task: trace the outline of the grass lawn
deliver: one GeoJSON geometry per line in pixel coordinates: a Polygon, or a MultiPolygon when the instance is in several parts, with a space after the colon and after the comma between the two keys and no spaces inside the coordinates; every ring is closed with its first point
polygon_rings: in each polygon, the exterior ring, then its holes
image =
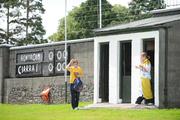
{"type": "MultiPolygon", "coordinates": [[[[165,109],[161,110],[157,109],[153,110],[137,110],[111,109],[113,108],[101,109],[81,110],[79,110],[73,111],[70,106],[69,104],[63,105],[65,104],[57,105],[18,105],[0,104],[0,120],[180,120],[180,109],[165,109]]],[[[87,103],[81,103],[81,106],[87,105],[87,103]]]]}

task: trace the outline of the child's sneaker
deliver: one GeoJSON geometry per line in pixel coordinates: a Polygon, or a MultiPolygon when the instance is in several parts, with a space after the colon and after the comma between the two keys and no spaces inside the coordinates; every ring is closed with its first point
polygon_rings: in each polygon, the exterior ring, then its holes
{"type": "Polygon", "coordinates": [[[149,104],[145,104],[148,106],[153,106],[153,103],[147,103],[149,104]]]}
{"type": "Polygon", "coordinates": [[[79,108],[77,107],[75,108],[73,109],[75,110],[79,110],[79,108]]]}

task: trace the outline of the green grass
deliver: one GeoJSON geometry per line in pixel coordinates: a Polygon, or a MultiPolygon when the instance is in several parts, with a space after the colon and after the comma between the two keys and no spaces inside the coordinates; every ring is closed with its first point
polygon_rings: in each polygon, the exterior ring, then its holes
{"type": "MultiPolygon", "coordinates": [[[[101,109],[82,110],[74,111],[72,110],[70,105],[69,104],[63,105],[65,104],[57,105],[18,105],[0,104],[0,120],[180,120],[180,109],[167,109],[141,110],[137,110],[111,109],[113,108],[101,109]]],[[[87,103],[81,103],[81,106],[87,105],[87,103]]]]}

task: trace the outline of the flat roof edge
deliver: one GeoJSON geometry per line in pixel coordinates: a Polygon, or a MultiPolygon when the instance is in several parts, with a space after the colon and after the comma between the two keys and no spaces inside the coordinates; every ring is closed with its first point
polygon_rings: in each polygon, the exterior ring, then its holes
{"type": "Polygon", "coordinates": [[[180,11],[180,7],[179,6],[177,7],[169,8],[163,9],[159,9],[150,11],[150,13],[154,14],[158,14],[170,12],[180,11]]]}
{"type": "Polygon", "coordinates": [[[13,45],[9,44],[0,44],[0,47],[13,47],[13,45]]]}
{"type": "Polygon", "coordinates": [[[44,47],[56,45],[61,45],[67,43],[67,44],[70,43],[68,44],[74,43],[87,42],[94,41],[94,38],[85,38],[83,39],[78,39],[72,40],[62,41],[49,43],[39,44],[33,45],[23,46],[19,46],[11,47],[10,50],[14,50],[25,49],[29,48],[30,49],[31,48],[44,47]]]}
{"type": "Polygon", "coordinates": [[[139,27],[133,28],[121,29],[113,30],[105,31],[101,31],[96,33],[96,37],[110,35],[111,34],[115,35],[116,34],[122,34],[131,33],[140,32],[147,31],[158,30],[159,28],[163,28],[166,26],[162,25],[156,25],[158,26],[153,26],[139,27]]]}

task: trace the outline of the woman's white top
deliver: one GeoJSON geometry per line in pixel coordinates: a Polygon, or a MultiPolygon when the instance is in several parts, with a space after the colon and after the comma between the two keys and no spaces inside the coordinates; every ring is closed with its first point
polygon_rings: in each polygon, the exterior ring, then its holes
{"type": "Polygon", "coordinates": [[[145,71],[144,69],[140,69],[140,75],[141,75],[141,78],[148,78],[148,79],[151,79],[151,64],[150,61],[147,59],[141,64],[146,69],[145,71]],[[146,71],[146,70],[148,70],[146,71]]]}

